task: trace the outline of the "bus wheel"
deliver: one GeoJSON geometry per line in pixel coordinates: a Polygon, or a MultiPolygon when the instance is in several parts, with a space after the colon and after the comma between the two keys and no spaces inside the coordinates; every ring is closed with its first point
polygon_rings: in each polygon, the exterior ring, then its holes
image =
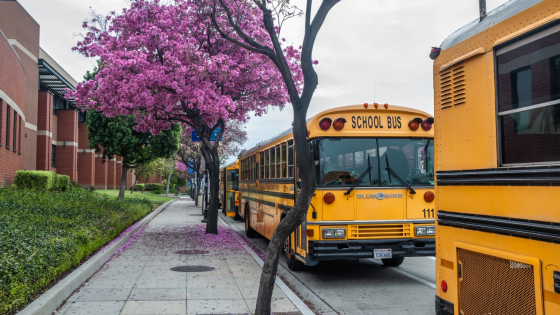
{"type": "Polygon", "coordinates": [[[291,271],[300,271],[303,267],[304,265],[305,264],[295,258],[294,249],[291,248],[291,236],[289,236],[285,241],[284,245],[283,250],[285,254],[286,260],[288,267],[291,271]]]}
{"type": "Polygon", "coordinates": [[[395,258],[386,259],[382,259],[383,265],[389,267],[395,267],[399,266],[403,263],[404,259],[404,257],[393,257],[395,258]]]}
{"type": "Polygon", "coordinates": [[[250,212],[249,207],[246,207],[245,212],[245,228],[246,236],[249,238],[254,238],[257,234],[255,230],[250,227],[250,212]]]}

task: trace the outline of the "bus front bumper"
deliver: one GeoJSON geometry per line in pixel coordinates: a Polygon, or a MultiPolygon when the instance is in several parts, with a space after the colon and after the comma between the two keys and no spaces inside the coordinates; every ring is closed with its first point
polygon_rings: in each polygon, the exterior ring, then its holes
{"type": "Polygon", "coordinates": [[[453,304],[447,301],[440,298],[437,295],[435,301],[436,315],[453,315],[454,313],[454,308],[453,304]]]}
{"type": "Polygon", "coordinates": [[[374,249],[391,249],[392,257],[435,256],[435,238],[426,238],[416,239],[412,238],[406,239],[399,239],[365,240],[349,240],[309,241],[309,246],[308,257],[314,260],[354,259],[365,258],[374,258],[374,249]]]}

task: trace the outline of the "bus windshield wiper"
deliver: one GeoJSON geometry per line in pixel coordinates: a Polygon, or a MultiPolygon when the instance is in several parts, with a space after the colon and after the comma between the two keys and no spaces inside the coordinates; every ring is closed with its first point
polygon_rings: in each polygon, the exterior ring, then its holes
{"type": "Polygon", "coordinates": [[[405,181],[391,168],[390,168],[387,154],[385,154],[387,166],[386,169],[389,173],[389,181],[391,184],[391,175],[392,175],[396,178],[404,185],[408,188],[411,194],[416,194],[415,190],[405,181]]]}
{"type": "Polygon", "coordinates": [[[349,190],[344,193],[344,195],[347,195],[354,190],[354,189],[365,175],[369,173],[373,167],[370,165],[370,161],[369,154],[367,155],[368,161],[368,168],[360,175],[352,186],[351,186],[349,190]]]}

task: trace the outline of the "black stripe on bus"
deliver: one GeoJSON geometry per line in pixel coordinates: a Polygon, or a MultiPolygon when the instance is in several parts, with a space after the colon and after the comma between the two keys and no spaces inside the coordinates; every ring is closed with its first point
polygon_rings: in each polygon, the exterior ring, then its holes
{"type": "Polygon", "coordinates": [[[260,203],[264,205],[271,206],[269,207],[274,207],[277,205],[273,202],[266,201],[264,200],[260,200],[260,203]]]}
{"type": "Polygon", "coordinates": [[[239,189],[239,191],[244,192],[250,193],[261,194],[276,197],[291,199],[294,199],[294,194],[284,193],[275,192],[259,190],[253,190],[243,189],[239,189]]]}
{"type": "Polygon", "coordinates": [[[517,186],[521,185],[526,186],[556,186],[560,185],[560,167],[556,166],[554,167],[515,168],[486,169],[474,170],[452,171],[441,171],[437,172],[437,184],[441,186],[457,185],[462,186],[477,186],[500,185],[504,186],[513,185],[517,186]]]}
{"type": "Polygon", "coordinates": [[[244,196],[242,195],[241,199],[244,199],[255,202],[258,202],[258,199],[250,197],[244,196]]]}
{"type": "Polygon", "coordinates": [[[560,224],[556,223],[541,221],[515,219],[504,217],[490,216],[451,212],[440,210],[438,212],[438,224],[442,226],[447,226],[467,229],[517,237],[549,242],[556,243],[560,243],[560,224]]]}
{"type": "Polygon", "coordinates": [[[291,211],[292,207],[291,206],[281,205],[283,204],[278,204],[278,209],[285,211],[289,211],[287,212],[291,211]]]}

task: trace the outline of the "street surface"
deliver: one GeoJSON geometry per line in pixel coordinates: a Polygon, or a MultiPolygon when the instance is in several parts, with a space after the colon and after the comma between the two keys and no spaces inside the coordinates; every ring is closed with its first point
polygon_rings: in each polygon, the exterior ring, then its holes
{"type": "MultiPolygon", "coordinates": [[[[379,315],[396,314],[433,315],[435,311],[434,301],[435,297],[435,259],[431,257],[406,258],[403,264],[399,267],[383,267],[381,261],[372,259],[365,259],[355,262],[351,260],[345,260],[322,262],[314,267],[306,267],[300,272],[290,272],[286,265],[283,254],[280,259],[279,275],[299,296],[313,310],[318,314],[330,315],[339,314],[360,315],[358,314],[379,315]]],[[[244,222],[226,218],[220,214],[221,218],[225,220],[233,229],[254,245],[255,249],[265,252],[269,241],[261,236],[251,239],[246,238],[244,232],[244,222]]]]}

